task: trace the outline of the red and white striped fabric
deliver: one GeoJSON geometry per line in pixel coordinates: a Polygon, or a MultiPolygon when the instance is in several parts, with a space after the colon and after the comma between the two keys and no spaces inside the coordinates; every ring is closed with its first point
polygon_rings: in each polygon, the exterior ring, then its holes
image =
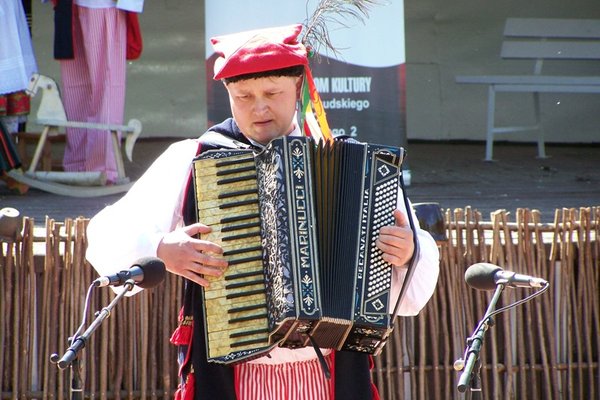
{"type": "MultiPolygon", "coordinates": [[[[236,391],[238,400],[327,400],[332,399],[332,381],[327,379],[317,359],[292,363],[274,364],[265,364],[245,363],[235,366],[236,391]]],[[[324,357],[331,370],[332,364],[331,354],[324,357]]]]}
{"type": "MultiPolygon", "coordinates": [[[[91,8],[75,6],[73,26],[74,46],[74,60],[60,60],[62,83],[62,97],[68,119],[74,121],[122,124],[124,114],[126,82],[126,23],[125,12],[113,7],[109,8],[91,8]]],[[[108,181],[114,181],[117,177],[116,164],[112,146],[112,140],[109,131],[89,129],[69,128],[67,132],[67,145],[65,150],[63,164],[66,171],[106,171],[108,181]]]]}

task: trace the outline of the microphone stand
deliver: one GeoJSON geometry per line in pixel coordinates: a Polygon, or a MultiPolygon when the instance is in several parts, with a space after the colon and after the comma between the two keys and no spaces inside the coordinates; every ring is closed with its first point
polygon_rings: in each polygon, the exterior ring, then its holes
{"type": "Polygon", "coordinates": [[[124,286],[125,290],[121,291],[109,304],[100,311],[96,313],[96,317],[84,333],[71,339],[71,344],[62,357],[59,359],[57,354],[51,354],[51,361],[56,364],[62,371],[70,366],[71,383],[70,396],[71,400],[84,400],[83,385],[81,377],[80,364],[77,356],[79,351],[85,347],[87,341],[95,330],[99,327],[102,322],[110,316],[112,310],[118,302],[127,292],[131,291],[136,282],[132,278],[125,282],[124,286]]]}
{"type": "MultiPolygon", "coordinates": [[[[457,386],[458,391],[463,393],[470,388],[471,394],[471,399],[478,400],[482,398],[481,393],[481,363],[479,354],[483,344],[485,334],[489,327],[494,325],[494,322],[490,315],[494,310],[501,294],[505,286],[504,283],[499,283],[496,287],[494,294],[483,318],[478,325],[475,332],[468,338],[467,343],[468,346],[465,352],[467,358],[462,369],[462,373],[457,386]]],[[[459,363],[458,360],[455,365],[459,363]]]]}

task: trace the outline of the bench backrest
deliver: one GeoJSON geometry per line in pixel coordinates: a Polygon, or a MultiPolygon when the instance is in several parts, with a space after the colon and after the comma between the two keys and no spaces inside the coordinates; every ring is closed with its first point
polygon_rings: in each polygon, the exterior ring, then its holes
{"type": "Polygon", "coordinates": [[[527,18],[508,18],[505,25],[504,34],[506,40],[502,43],[501,58],[532,59],[537,60],[534,70],[536,74],[540,73],[544,59],[578,59],[583,60],[600,59],[600,20],[590,19],[527,18]]]}

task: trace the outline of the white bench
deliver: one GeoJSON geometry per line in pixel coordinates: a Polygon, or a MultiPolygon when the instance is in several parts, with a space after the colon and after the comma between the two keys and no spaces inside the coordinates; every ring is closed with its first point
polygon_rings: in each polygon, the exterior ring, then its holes
{"type": "Polygon", "coordinates": [[[494,136],[498,134],[537,130],[538,158],[546,158],[543,130],[540,121],[540,107],[539,94],[544,92],[561,93],[600,93],[600,76],[546,75],[542,73],[543,60],[600,60],[600,20],[586,19],[522,18],[508,18],[504,30],[505,39],[502,45],[501,55],[502,59],[528,59],[535,60],[532,73],[527,75],[496,75],[456,76],[455,81],[462,84],[481,84],[488,85],[488,93],[485,161],[492,161],[494,136]],[[535,124],[528,126],[495,126],[496,92],[524,92],[533,93],[534,101],[535,124]]]}

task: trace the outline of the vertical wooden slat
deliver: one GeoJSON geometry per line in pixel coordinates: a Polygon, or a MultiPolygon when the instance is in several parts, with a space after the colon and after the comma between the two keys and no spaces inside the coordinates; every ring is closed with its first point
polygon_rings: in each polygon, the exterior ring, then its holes
{"type": "MultiPolygon", "coordinates": [[[[110,391],[116,400],[121,400],[121,389],[124,371],[124,353],[123,340],[111,340],[109,345],[111,357],[110,365],[111,377],[111,386],[110,391]]],[[[114,319],[114,323],[110,325],[110,338],[120,338],[120,329],[117,327],[124,327],[127,322],[127,313],[123,312],[116,312],[113,317],[114,319]]]]}
{"type": "MultiPolygon", "coordinates": [[[[519,318],[520,324],[513,329],[513,340],[518,341],[521,358],[520,369],[521,367],[521,381],[525,384],[520,387],[528,391],[524,393],[527,399],[534,399],[539,398],[538,391],[538,374],[535,368],[537,341],[534,326],[534,307],[533,302],[528,302],[520,306],[520,310],[516,310],[522,316],[519,318]],[[520,338],[518,332],[524,332],[523,336],[520,338]]],[[[529,234],[529,210],[525,209],[517,209],[517,221],[518,225],[517,234],[517,244],[513,253],[515,258],[513,269],[518,272],[529,275],[533,275],[532,266],[532,259],[528,256],[531,250],[531,246],[529,234]]],[[[530,294],[530,290],[521,288],[512,290],[513,295],[512,300],[516,300],[521,299],[530,294]]]]}
{"type": "MultiPolygon", "coordinates": [[[[383,362],[383,357],[375,357],[374,361],[375,365],[374,367],[375,371],[372,374],[378,386],[380,391],[385,393],[386,387],[384,383],[384,371],[385,369],[382,364],[383,362]]],[[[392,335],[392,339],[395,339],[395,336],[399,329],[397,324],[392,335]]],[[[387,348],[385,348],[383,352],[387,354],[387,348]]]]}
{"type": "MultiPolygon", "coordinates": [[[[129,333],[126,337],[124,341],[126,344],[126,352],[123,354],[127,354],[126,360],[126,369],[125,386],[126,394],[128,399],[134,399],[135,381],[135,377],[133,373],[135,364],[135,360],[134,358],[136,355],[134,350],[135,348],[135,335],[137,335],[137,331],[128,328],[129,333]]],[[[134,323],[136,318],[136,313],[131,313],[132,317],[127,326],[130,328],[135,328],[137,325],[134,323]]],[[[131,307],[128,309],[131,311],[131,307]]]]}
{"type": "Polygon", "coordinates": [[[25,273],[24,269],[28,263],[30,254],[32,254],[31,239],[33,235],[33,225],[29,219],[25,221],[23,240],[23,247],[25,256],[23,262],[19,265],[15,265],[13,278],[14,286],[14,298],[12,312],[13,318],[11,330],[12,334],[12,344],[11,348],[12,356],[12,392],[12,398],[17,399],[19,394],[26,390],[21,383],[21,375],[27,373],[21,358],[22,347],[22,343],[21,339],[24,327],[24,323],[21,311],[24,307],[23,302],[26,297],[23,294],[22,283],[25,273]]]}
{"type": "MultiPolygon", "coordinates": [[[[396,371],[397,383],[396,387],[388,387],[386,383],[382,395],[392,399],[401,399],[403,396],[403,392],[405,387],[404,382],[404,366],[406,353],[403,346],[402,340],[405,335],[403,334],[405,331],[405,324],[402,323],[402,320],[398,319],[396,323],[397,331],[393,332],[392,342],[390,347],[386,353],[386,357],[396,357],[395,364],[397,369],[396,371]]],[[[379,364],[382,368],[380,375],[382,378],[381,382],[384,382],[383,378],[385,370],[383,364],[379,364]]]]}
{"type": "MultiPolygon", "coordinates": [[[[540,337],[540,352],[542,359],[543,375],[541,396],[546,399],[551,400],[555,397],[553,379],[551,367],[555,358],[554,353],[552,336],[552,320],[553,312],[551,304],[552,296],[548,293],[547,295],[539,299],[535,304],[538,336],[540,337]]],[[[532,262],[533,272],[533,276],[543,277],[552,283],[552,279],[548,276],[548,270],[546,262],[546,255],[544,242],[542,232],[540,231],[541,217],[539,211],[535,210],[531,213],[531,219],[534,227],[532,234],[532,239],[535,244],[535,248],[531,253],[535,256],[532,262]]]]}
{"type": "Polygon", "coordinates": [[[572,310],[571,293],[571,280],[572,272],[569,261],[570,253],[567,241],[569,237],[568,231],[568,215],[566,209],[561,209],[561,221],[563,228],[559,231],[560,237],[561,269],[563,273],[562,279],[565,281],[563,299],[564,299],[563,314],[565,318],[564,323],[565,329],[561,332],[564,338],[562,351],[567,365],[565,381],[565,390],[569,398],[574,398],[573,381],[573,376],[572,345],[573,319],[571,314],[572,310]]]}
{"type": "MultiPolygon", "coordinates": [[[[593,275],[594,288],[593,293],[600,293],[600,233],[600,207],[595,207],[592,212],[594,218],[592,218],[595,228],[593,229],[594,235],[594,242],[592,253],[593,260],[591,260],[593,275]]],[[[600,349],[600,296],[595,296],[595,299],[593,303],[594,313],[594,321],[596,349],[600,349]]],[[[591,382],[595,382],[595,387],[599,397],[600,397],[600,366],[597,366],[596,369],[596,378],[591,382]]],[[[600,361],[596,358],[597,365],[600,361]]]]}
{"type": "Polygon", "coordinates": [[[160,359],[162,352],[162,346],[159,345],[152,349],[152,343],[160,344],[164,342],[159,339],[169,337],[166,335],[161,335],[162,327],[162,323],[161,319],[168,318],[169,314],[162,309],[162,303],[158,301],[156,297],[159,293],[163,295],[165,293],[161,293],[167,282],[165,282],[163,286],[156,288],[149,295],[150,302],[148,307],[149,313],[148,317],[149,321],[149,326],[148,345],[150,350],[149,355],[149,364],[148,368],[149,374],[149,383],[148,387],[150,391],[150,399],[155,400],[158,398],[158,382],[160,359]]]}
{"type": "Polygon", "coordinates": [[[455,348],[452,344],[457,323],[455,313],[449,313],[447,308],[451,306],[453,300],[445,285],[441,285],[442,279],[442,275],[446,275],[449,269],[447,263],[442,262],[445,258],[442,254],[446,253],[447,244],[445,243],[440,246],[440,278],[438,279],[437,297],[435,293],[433,298],[438,300],[433,304],[435,307],[435,311],[428,314],[432,331],[435,332],[434,327],[440,330],[442,334],[440,338],[441,347],[438,351],[437,360],[439,362],[438,367],[442,369],[438,372],[441,377],[441,382],[440,386],[443,388],[450,388],[452,380],[451,370],[447,366],[452,364],[455,355],[454,352],[455,348]],[[451,315],[447,321],[439,321],[439,315],[451,315]]]}
{"type": "Polygon", "coordinates": [[[410,383],[410,394],[411,398],[417,398],[418,394],[417,371],[415,367],[415,347],[416,343],[414,321],[415,321],[414,316],[410,318],[404,318],[404,340],[406,344],[405,351],[408,361],[410,383]]]}
{"type": "MultiPolygon", "coordinates": [[[[598,259],[594,257],[599,254],[594,254],[592,243],[592,237],[596,238],[595,242],[597,248],[600,230],[599,224],[600,220],[600,207],[595,209],[591,208],[586,209],[586,230],[585,228],[586,258],[585,270],[589,276],[587,280],[589,297],[586,303],[590,308],[589,315],[590,320],[586,324],[589,330],[589,335],[590,341],[588,355],[589,358],[590,382],[594,382],[593,367],[593,362],[600,363],[599,359],[593,360],[593,345],[595,347],[597,355],[600,348],[600,303],[598,294],[600,290],[599,285],[600,269],[598,259]],[[594,222],[594,213],[596,216],[596,229],[594,233],[592,226],[594,222]],[[595,335],[591,334],[596,331],[595,335]]],[[[591,392],[590,394],[591,398],[597,398],[600,394],[600,388],[595,385],[590,385],[591,392]]],[[[600,382],[600,366],[596,368],[596,382],[600,382]]]]}
{"type": "Polygon", "coordinates": [[[465,265],[473,265],[476,261],[476,252],[474,248],[474,244],[475,240],[474,235],[472,229],[473,210],[469,206],[464,209],[464,219],[465,225],[464,234],[465,246],[464,257],[464,261],[465,265]]]}
{"type": "MultiPolygon", "coordinates": [[[[12,288],[13,288],[11,275],[14,268],[14,251],[20,242],[5,243],[0,242],[0,258],[1,262],[0,267],[0,343],[4,344],[8,342],[8,337],[7,333],[9,332],[11,310],[12,288]],[[6,251],[3,250],[6,245],[6,251]]],[[[3,379],[0,383],[0,394],[2,393],[4,378],[6,375],[5,367],[10,365],[9,358],[10,352],[5,350],[0,353],[0,379],[3,379]]],[[[6,371],[11,371],[9,367],[6,371]]]]}
{"type": "MultiPolygon", "coordinates": [[[[158,297],[162,303],[162,309],[165,313],[163,318],[159,318],[159,321],[161,329],[156,340],[158,341],[162,338],[170,338],[172,333],[169,328],[177,321],[178,314],[172,312],[176,305],[177,301],[172,301],[178,299],[176,287],[179,281],[175,281],[173,275],[168,274],[165,283],[164,295],[158,297]]],[[[176,358],[171,356],[170,348],[176,346],[171,346],[169,341],[161,347],[161,357],[156,368],[162,372],[161,377],[162,398],[168,398],[168,388],[176,386],[177,382],[172,382],[168,369],[159,367],[171,362],[176,358]]]]}
{"type": "Polygon", "coordinates": [[[572,292],[573,298],[573,308],[572,312],[575,329],[575,341],[576,345],[575,350],[575,358],[577,377],[576,393],[580,396],[583,391],[583,380],[580,378],[584,375],[583,366],[583,341],[584,329],[580,306],[582,293],[581,289],[583,285],[582,279],[585,278],[579,269],[578,256],[575,251],[575,247],[577,232],[576,224],[578,217],[578,213],[576,209],[569,209],[569,239],[571,244],[569,247],[571,252],[569,265],[573,270],[573,288],[572,292]]]}
{"type": "MultiPolygon", "coordinates": [[[[418,363],[418,378],[417,376],[419,398],[426,398],[426,382],[430,382],[427,378],[426,368],[427,360],[426,361],[427,355],[426,347],[427,345],[426,340],[416,340],[416,347],[418,347],[419,354],[418,363]]],[[[421,312],[416,318],[418,332],[426,332],[425,325],[425,319],[421,312]]]]}
{"type": "MultiPolygon", "coordinates": [[[[544,345],[544,335],[542,330],[541,334],[536,335],[534,346],[532,345],[530,362],[533,366],[531,369],[534,376],[535,388],[534,386],[533,397],[544,397],[542,393],[544,388],[543,379],[543,369],[545,365],[545,361],[546,357],[544,345]],[[535,369],[535,364],[532,360],[536,361],[536,357],[541,357],[541,371],[535,369]]],[[[533,214],[530,210],[526,210],[526,218],[525,233],[526,247],[524,257],[526,261],[526,268],[527,274],[534,276],[541,276],[536,265],[536,258],[537,252],[535,245],[534,230],[529,227],[534,225],[533,214]]],[[[533,301],[528,303],[530,303],[531,315],[531,332],[535,332],[539,326],[540,318],[539,312],[541,305],[541,301],[533,301]]],[[[527,291],[532,293],[532,290],[527,291]]]]}
{"type": "Polygon", "coordinates": [[[59,292],[51,290],[51,275],[52,267],[49,265],[51,258],[45,256],[44,259],[41,283],[42,289],[41,297],[42,312],[41,319],[42,329],[39,331],[43,334],[40,338],[42,345],[39,347],[43,350],[39,358],[42,360],[43,382],[42,387],[44,400],[48,399],[51,393],[55,393],[55,377],[54,370],[56,367],[49,362],[49,355],[57,351],[54,330],[56,326],[56,320],[57,312],[53,309],[58,306],[58,301],[52,298],[52,295],[59,292]],[[50,322],[52,320],[54,324],[50,322]]]}
{"type": "MultiPolygon", "coordinates": [[[[0,339],[2,344],[9,343],[11,339],[10,335],[11,329],[12,304],[14,300],[13,292],[15,287],[13,277],[13,273],[15,269],[15,262],[16,250],[22,242],[6,243],[6,251],[3,255],[3,262],[1,266],[1,274],[2,282],[0,282],[0,311],[3,315],[0,315],[0,339]]],[[[8,372],[11,371],[12,359],[12,352],[5,348],[0,357],[0,379],[2,379],[2,385],[0,385],[0,394],[4,385],[4,377],[9,375],[8,372]]],[[[0,247],[4,249],[4,244],[0,242],[0,247]]],[[[26,222],[24,225],[27,226],[26,222]]]]}
{"type": "MultiPolygon", "coordinates": [[[[9,243],[5,244],[0,241],[0,343],[7,343],[6,339],[7,325],[7,315],[9,315],[9,311],[6,307],[6,299],[9,295],[6,283],[7,281],[6,277],[12,267],[12,250],[15,243],[9,243]],[[6,253],[4,249],[6,245],[6,253]]],[[[0,395],[2,395],[5,373],[4,368],[7,351],[2,351],[0,354],[0,395]]]]}
{"type": "MultiPolygon", "coordinates": [[[[464,233],[465,229],[457,227],[455,232],[456,238],[456,259],[459,265],[466,265],[464,257],[465,255],[465,244],[464,233]]],[[[465,219],[464,214],[464,210],[460,209],[454,209],[455,221],[464,221],[465,219]]]]}
{"type": "Polygon", "coordinates": [[[140,387],[143,398],[147,398],[148,376],[148,359],[150,348],[148,338],[149,329],[148,320],[149,313],[148,298],[149,293],[145,292],[143,297],[140,298],[140,311],[139,315],[140,333],[140,339],[139,344],[141,348],[139,357],[140,365],[140,387]]]}

